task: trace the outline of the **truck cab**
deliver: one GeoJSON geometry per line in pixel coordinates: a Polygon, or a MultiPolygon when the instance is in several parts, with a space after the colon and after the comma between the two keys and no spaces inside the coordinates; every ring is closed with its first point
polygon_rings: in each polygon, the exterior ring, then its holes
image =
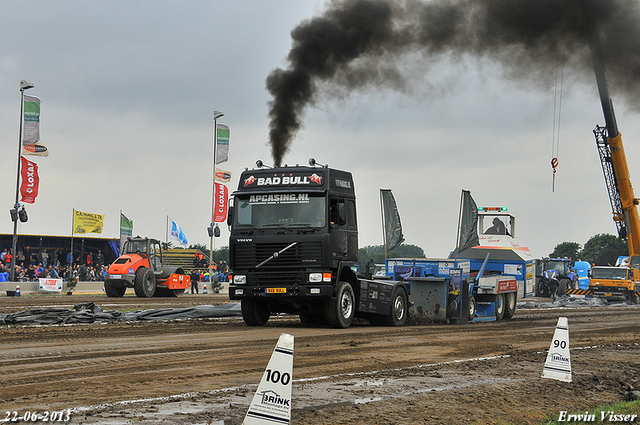
{"type": "Polygon", "coordinates": [[[640,302],[639,298],[640,286],[640,270],[638,269],[640,261],[640,257],[632,256],[628,266],[619,266],[615,267],[607,266],[594,266],[591,270],[589,289],[595,296],[611,299],[616,299],[623,300],[628,299],[637,305],[640,302]]]}

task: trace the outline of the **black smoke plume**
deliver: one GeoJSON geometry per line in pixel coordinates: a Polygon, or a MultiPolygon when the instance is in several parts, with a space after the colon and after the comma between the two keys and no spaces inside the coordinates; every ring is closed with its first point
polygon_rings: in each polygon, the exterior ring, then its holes
{"type": "Polygon", "coordinates": [[[301,117],[306,107],[315,101],[319,83],[340,86],[348,91],[371,85],[396,88],[402,86],[403,71],[384,59],[417,52],[428,59],[447,55],[484,58],[501,63],[510,77],[531,79],[556,67],[559,54],[565,58],[565,70],[584,77],[593,75],[588,43],[594,35],[600,43],[612,91],[630,99],[640,94],[640,9],[637,0],[335,0],[329,2],[323,15],[301,22],[292,32],[292,47],[287,57],[289,68],[273,70],[267,78],[266,85],[273,98],[270,102],[270,143],[275,164],[279,166],[294,137],[301,127],[301,117]]]}

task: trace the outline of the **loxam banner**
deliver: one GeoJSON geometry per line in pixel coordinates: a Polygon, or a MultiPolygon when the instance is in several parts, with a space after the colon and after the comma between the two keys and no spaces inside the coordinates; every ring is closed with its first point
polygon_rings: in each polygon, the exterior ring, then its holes
{"type": "Polygon", "coordinates": [[[228,205],[228,189],[225,184],[215,183],[215,207],[214,211],[213,222],[218,223],[226,221],[227,217],[228,205]]]}
{"type": "Polygon", "coordinates": [[[85,233],[95,233],[102,234],[104,215],[83,212],[73,209],[73,228],[72,233],[84,234],[85,233]]]}
{"type": "Polygon", "coordinates": [[[38,196],[39,184],[38,168],[37,164],[21,156],[21,167],[20,171],[21,175],[21,187],[20,185],[21,202],[32,204],[34,203],[37,196],[38,196]]]}

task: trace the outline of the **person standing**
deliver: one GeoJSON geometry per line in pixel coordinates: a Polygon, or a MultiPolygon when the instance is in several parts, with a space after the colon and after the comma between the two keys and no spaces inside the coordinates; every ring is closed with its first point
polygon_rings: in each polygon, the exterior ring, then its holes
{"type": "Polygon", "coordinates": [[[104,264],[104,256],[101,250],[99,249],[96,256],[95,260],[97,269],[102,269],[102,268],[104,264]]]}
{"type": "Polygon", "coordinates": [[[190,273],[191,287],[191,294],[194,294],[194,290],[195,288],[195,293],[198,294],[198,283],[200,278],[200,274],[197,270],[193,270],[191,274],[190,273]]]}

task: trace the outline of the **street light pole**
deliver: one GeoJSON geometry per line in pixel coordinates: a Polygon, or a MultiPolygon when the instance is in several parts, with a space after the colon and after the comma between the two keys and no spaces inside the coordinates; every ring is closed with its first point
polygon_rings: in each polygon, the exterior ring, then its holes
{"type": "Polygon", "coordinates": [[[212,229],[210,236],[210,245],[209,268],[209,281],[213,291],[213,277],[212,272],[213,250],[213,245],[214,235],[213,230],[214,226],[215,198],[215,184],[216,162],[217,140],[217,119],[225,115],[223,113],[216,110],[213,115],[214,120],[213,137],[213,160],[212,193],[212,200],[211,221],[210,225],[212,229]]]}
{"type": "Polygon", "coordinates": [[[23,127],[24,94],[24,91],[35,86],[25,80],[20,80],[20,87],[21,98],[20,111],[20,121],[18,145],[17,168],[16,188],[15,197],[15,202],[13,208],[15,212],[12,216],[14,223],[13,229],[12,250],[11,254],[12,256],[10,271],[10,281],[15,281],[15,265],[17,258],[17,233],[18,211],[20,206],[19,201],[19,190],[21,162],[22,139],[23,127]]]}

